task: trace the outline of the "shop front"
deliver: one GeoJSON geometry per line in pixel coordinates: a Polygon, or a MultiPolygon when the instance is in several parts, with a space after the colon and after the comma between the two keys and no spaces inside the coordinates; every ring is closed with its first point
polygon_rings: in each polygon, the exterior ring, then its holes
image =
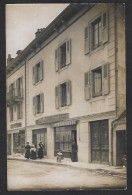
{"type": "Polygon", "coordinates": [[[24,154],[25,148],[25,130],[20,130],[19,132],[13,133],[13,153],[20,153],[24,154]]]}

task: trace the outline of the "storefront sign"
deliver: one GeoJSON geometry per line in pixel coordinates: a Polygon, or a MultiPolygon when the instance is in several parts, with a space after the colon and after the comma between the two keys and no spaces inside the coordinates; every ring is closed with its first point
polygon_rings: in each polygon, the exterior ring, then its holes
{"type": "Polygon", "coordinates": [[[54,115],[46,117],[41,118],[37,120],[36,119],[36,124],[45,124],[57,122],[68,119],[69,118],[69,114],[67,112],[66,114],[54,115]]]}

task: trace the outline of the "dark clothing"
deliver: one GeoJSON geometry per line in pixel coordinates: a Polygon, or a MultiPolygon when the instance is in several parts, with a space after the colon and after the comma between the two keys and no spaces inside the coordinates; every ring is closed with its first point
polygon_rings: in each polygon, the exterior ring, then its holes
{"type": "Polygon", "coordinates": [[[26,145],[25,148],[26,152],[25,150],[25,158],[29,159],[30,157],[30,147],[31,149],[30,145],[26,145]]]}
{"type": "Polygon", "coordinates": [[[30,155],[30,159],[31,159],[35,160],[36,158],[36,151],[33,151],[31,148],[30,155]]]}
{"type": "Polygon", "coordinates": [[[77,145],[74,143],[73,142],[72,147],[71,158],[72,162],[77,162],[77,145]]]}
{"type": "Polygon", "coordinates": [[[44,145],[43,144],[39,144],[38,154],[38,158],[40,158],[40,159],[44,157],[44,153],[43,148],[44,150],[44,145]]]}

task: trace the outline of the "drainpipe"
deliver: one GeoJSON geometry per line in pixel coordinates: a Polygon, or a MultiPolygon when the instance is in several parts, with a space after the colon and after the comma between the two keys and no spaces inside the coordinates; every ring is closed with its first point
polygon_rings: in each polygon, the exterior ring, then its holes
{"type": "Polygon", "coordinates": [[[115,37],[115,106],[116,110],[115,108],[116,114],[116,119],[111,122],[111,162],[113,166],[113,134],[115,123],[118,119],[117,111],[118,107],[117,100],[118,84],[118,72],[117,57],[118,48],[117,45],[117,20],[116,13],[117,15],[116,11],[117,11],[116,3],[114,3],[114,21],[115,37]]]}
{"type": "Polygon", "coordinates": [[[25,145],[27,141],[27,114],[26,109],[27,111],[26,102],[27,102],[26,97],[26,59],[25,62],[25,145]]]}

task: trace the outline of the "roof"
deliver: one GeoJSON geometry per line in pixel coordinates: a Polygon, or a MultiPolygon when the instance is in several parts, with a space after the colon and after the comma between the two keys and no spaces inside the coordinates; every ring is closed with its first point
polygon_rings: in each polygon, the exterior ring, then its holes
{"type": "Polygon", "coordinates": [[[87,11],[92,7],[95,5],[91,3],[84,3],[80,4],[74,3],[76,4],[71,4],[67,7],[51,22],[40,35],[33,40],[24,50],[9,63],[9,65],[7,65],[7,70],[8,70],[14,66],[16,63],[16,65],[20,63],[23,60],[32,52],[31,50],[36,47],[38,47],[35,45],[38,45],[46,40],[49,36],[55,32],[55,28],[58,28],[63,25],[64,22],[67,21],[77,13],[82,10],[86,8],[87,8],[87,11]]]}

